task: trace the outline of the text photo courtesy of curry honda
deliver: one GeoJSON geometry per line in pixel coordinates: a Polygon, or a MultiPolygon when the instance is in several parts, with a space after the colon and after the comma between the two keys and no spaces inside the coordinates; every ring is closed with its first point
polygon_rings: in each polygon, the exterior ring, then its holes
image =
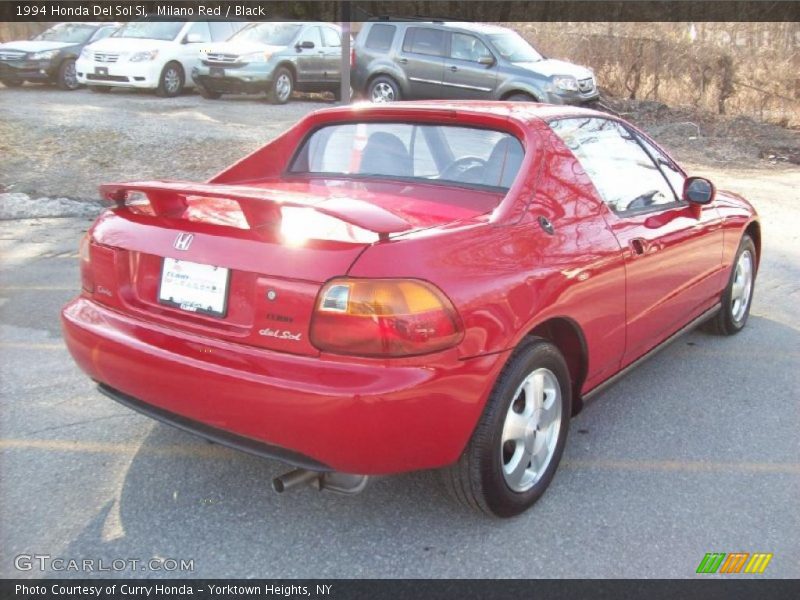
{"type": "Polygon", "coordinates": [[[185,12],[67,21],[31,13],[0,23],[0,453],[0,578],[290,578],[657,579],[800,579],[800,490],[799,317],[796,311],[800,172],[800,25],[781,12],[742,21],[751,2],[736,2],[740,16],[684,9],[652,22],[635,12],[608,20],[557,21],[531,3],[473,3],[479,8],[397,3],[261,3],[268,17],[200,13],[193,1],[167,4],[185,12]],[[37,492],[47,485],[62,499],[56,507],[37,492]]]}

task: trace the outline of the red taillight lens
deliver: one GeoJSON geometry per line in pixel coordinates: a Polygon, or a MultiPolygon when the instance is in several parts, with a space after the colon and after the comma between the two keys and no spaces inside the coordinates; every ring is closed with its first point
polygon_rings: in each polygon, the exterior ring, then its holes
{"type": "Polygon", "coordinates": [[[337,279],[326,284],[319,294],[311,329],[311,342],[320,350],[342,354],[377,357],[394,357],[426,354],[454,346],[463,338],[463,332],[457,314],[451,302],[434,286],[423,281],[390,279],[337,279]]]}
{"type": "Polygon", "coordinates": [[[356,53],[355,48],[351,47],[350,54],[350,68],[355,67],[356,63],[356,53]]]}
{"type": "Polygon", "coordinates": [[[91,266],[90,247],[91,239],[88,233],[82,239],[79,245],[79,253],[80,267],[81,285],[83,290],[91,294],[94,290],[94,281],[91,266]]]}

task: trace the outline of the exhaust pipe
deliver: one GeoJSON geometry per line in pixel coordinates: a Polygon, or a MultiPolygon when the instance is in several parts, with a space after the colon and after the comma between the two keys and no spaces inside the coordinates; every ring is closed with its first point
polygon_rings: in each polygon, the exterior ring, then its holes
{"type": "Polygon", "coordinates": [[[296,469],[273,479],[272,484],[273,490],[278,493],[282,493],[294,487],[306,484],[310,485],[320,491],[327,490],[342,494],[350,495],[360,493],[367,486],[368,476],[333,472],[320,472],[303,469],[296,469]]]}
{"type": "Polygon", "coordinates": [[[311,484],[314,480],[318,480],[322,475],[322,473],[303,469],[296,469],[273,479],[272,484],[273,490],[278,493],[282,493],[294,487],[304,484],[311,484]]]}

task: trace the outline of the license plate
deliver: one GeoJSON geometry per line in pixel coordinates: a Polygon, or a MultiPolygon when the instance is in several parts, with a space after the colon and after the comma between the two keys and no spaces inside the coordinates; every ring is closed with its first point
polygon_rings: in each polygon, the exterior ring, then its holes
{"type": "Polygon", "coordinates": [[[228,286],[230,269],[169,258],[164,258],[158,295],[158,301],[163,304],[175,307],[189,312],[206,314],[217,317],[225,317],[227,309],[228,286]]]}
{"type": "Polygon", "coordinates": [[[108,74],[108,68],[106,67],[95,67],[95,74],[99,75],[103,75],[107,76],[108,74]]]}
{"type": "Polygon", "coordinates": [[[225,76],[225,72],[224,68],[218,67],[210,67],[210,76],[213,77],[223,77],[225,76]]]}

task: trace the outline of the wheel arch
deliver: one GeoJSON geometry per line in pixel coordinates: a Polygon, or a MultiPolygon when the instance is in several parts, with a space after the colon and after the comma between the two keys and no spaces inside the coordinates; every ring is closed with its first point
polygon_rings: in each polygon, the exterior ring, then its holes
{"type": "Polygon", "coordinates": [[[515,95],[519,94],[523,94],[532,98],[536,102],[541,102],[540,98],[538,98],[536,94],[528,90],[522,89],[512,89],[505,92],[500,96],[500,100],[504,101],[515,95]]]}
{"type": "Polygon", "coordinates": [[[761,256],[761,232],[760,223],[756,220],[752,220],[747,226],[744,231],[744,235],[749,235],[753,241],[756,252],[756,264],[759,265],[761,256]]]}
{"type": "Polygon", "coordinates": [[[285,68],[289,70],[292,76],[293,80],[294,87],[296,88],[298,84],[298,77],[297,68],[295,64],[290,60],[283,60],[277,64],[273,72],[273,75],[279,68],[285,68]]]}
{"type": "Polygon", "coordinates": [[[556,346],[565,359],[570,375],[572,387],[572,414],[576,415],[583,407],[581,389],[586,378],[588,367],[588,348],[583,331],[577,322],[567,316],[559,316],[549,318],[533,327],[528,333],[526,337],[533,336],[542,338],[556,346]]]}

